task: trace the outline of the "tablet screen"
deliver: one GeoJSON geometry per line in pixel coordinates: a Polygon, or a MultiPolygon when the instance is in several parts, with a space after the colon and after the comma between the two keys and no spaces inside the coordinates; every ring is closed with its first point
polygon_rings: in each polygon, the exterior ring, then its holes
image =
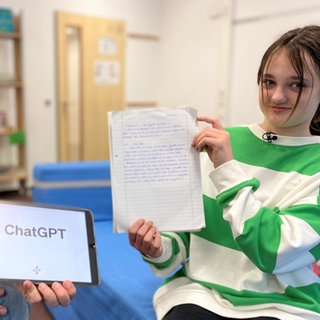
{"type": "Polygon", "coordinates": [[[71,280],[76,284],[82,284],[95,285],[99,283],[97,264],[93,219],[91,211],[84,209],[65,208],[32,204],[20,204],[0,201],[0,255],[2,263],[0,265],[0,280],[30,280],[36,282],[42,282],[51,283],[55,281],[71,280]]]}

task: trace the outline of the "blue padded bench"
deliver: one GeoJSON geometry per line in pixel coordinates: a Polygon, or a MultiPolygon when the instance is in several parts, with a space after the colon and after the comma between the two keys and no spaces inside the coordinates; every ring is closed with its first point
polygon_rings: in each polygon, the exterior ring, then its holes
{"type": "Polygon", "coordinates": [[[129,245],[127,234],[115,234],[112,230],[112,207],[110,177],[110,161],[84,161],[82,162],[46,163],[34,165],[33,173],[34,184],[32,193],[34,202],[38,203],[87,208],[93,211],[94,217],[99,269],[101,281],[100,286],[78,286],[76,296],[69,307],[48,308],[50,312],[56,320],[86,320],[90,319],[107,320],[151,320],[156,319],[152,304],[153,293],[161,285],[162,280],[154,276],[146,263],[144,263],[138,252],[129,245]]]}
{"type": "Polygon", "coordinates": [[[33,178],[34,182],[32,194],[34,202],[71,206],[91,209],[94,214],[95,221],[106,220],[112,220],[112,204],[110,178],[110,165],[109,161],[85,161],[83,162],[72,162],[50,163],[36,164],[33,169],[33,178]]]}

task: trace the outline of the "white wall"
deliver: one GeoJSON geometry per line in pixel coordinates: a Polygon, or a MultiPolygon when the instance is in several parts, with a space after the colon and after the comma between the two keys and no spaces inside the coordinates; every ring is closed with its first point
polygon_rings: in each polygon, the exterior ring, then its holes
{"type": "Polygon", "coordinates": [[[58,10],[122,20],[126,22],[128,32],[135,32],[158,35],[160,41],[150,41],[127,39],[126,83],[126,101],[155,101],[162,107],[172,107],[184,104],[196,107],[199,113],[220,118],[225,125],[259,121],[261,116],[257,104],[256,73],[261,55],[269,44],[281,33],[294,26],[320,22],[320,0],[287,0],[283,1],[275,0],[262,1],[258,0],[64,0],[45,1],[41,0],[1,0],[1,7],[8,7],[23,14],[23,62],[25,90],[25,113],[27,136],[27,158],[29,174],[31,179],[33,164],[40,162],[52,162],[57,160],[57,128],[55,54],[55,36],[54,13],[58,10]]]}
{"type": "Polygon", "coordinates": [[[246,124],[261,121],[262,115],[258,106],[258,89],[256,80],[258,68],[263,54],[269,45],[283,33],[290,29],[307,25],[320,23],[320,0],[307,0],[302,2],[298,0],[283,1],[273,0],[264,1],[244,0],[237,0],[237,4],[234,12],[232,48],[232,55],[231,78],[229,90],[230,97],[229,120],[229,125],[246,124]]]}
{"type": "Polygon", "coordinates": [[[161,51],[161,65],[159,99],[160,106],[168,107],[187,104],[196,108],[199,114],[216,116],[224,122],[226,98],[225,91],[228,72],[229,58],[229,37],[232,8],[230,0],[203,0],[199,1],[191,0],[163,0],[165,4],[163,17],[161,51]]]}
{"type": "MultiPolygon", "coordinates": [[[[216,102],[222,73],[221,57],[227,57],[224,53],[226,45],[220,47],[219,42],[224,41],[223,22],[225,18],[225,11],[220,15],[225,3],[229,4],[231,0],[218,1],[214,0],[152,0],[57,0],[53,1],[33,0],[1,0],[1,6],[12,8],[14,12],[23,14],[23,34],[24,38],[23,57],[25,92],[25,114],[27,137],[27,160],[29,175],[31,179],[33,164],[40,162],[51,162],[57,160],[57,122],[55,58],[55,36],[54,14],[56,10],[125,20],[127,27],[126,31],[158,35],[160,41],[150,41],[127,39],[126,88],[126,101],[156,101],[159,106],[169,107],[184,104],[193,105],[203,114],[217,114],[216,102]]],[[[220,99],[220,107],[225,103],[220,99]]],[[[219,113],[223,117],[221,107],[219,113]]]]}
{"type": "MultiPolygon", "coordinates": [[[[23,31],[23,75],[25,87],[24,95],[25,119],[25,124],[27,136],[27,163],[29,175],[29,184],[32,184],[32,168],[35,163],[57,161],[57,118],[56,95],[55,26],[54,19],[56,11],[64,11],[79,14],[93,15],[101,17],[112,18],[125,21],[128,32],[135,32],[159,35],[162,7],[161,1],[155,0],[60,0],[49,1],[37,0],[1,0],[0,6],[10,8],[16,13],[23,15],[22,27],[23,31]]],[[[139,78],[139,74],[133,71],[138,70],[144,74],[146,69],[155,60],[159,61],[156,51],[152,49],[151,54],[147,54],[150,48],[141,48],[139,55],[142,59],[140,67],[136,64],[126,67],[131,74],[127,77],[135,80],[127,84],[127,100],[136,99],[136,93],[141,92],[139,78]],[[136,85],[139,90],[134,90],[136,85]],[[135,73],[134,77],[131,73],[135,73]]],[[[137,50],[133,39],[127,51],[137,50]]],[[[140,81],[151,86],[152,80],[144,78],[140,81]]],[[[155,100],[154,96],[149,98],[155,100]]]]}

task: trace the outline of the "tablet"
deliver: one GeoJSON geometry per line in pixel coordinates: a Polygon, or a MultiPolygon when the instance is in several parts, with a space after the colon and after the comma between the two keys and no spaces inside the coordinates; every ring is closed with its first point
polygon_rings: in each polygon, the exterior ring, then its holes
{"type": "Polygon", "coordinates": [[[76,284],[87,285],[98,285],[99,283],[93,216],[91,211],[86,209],[70,208],[34,204],[16,203],[5,201],[0,201],[0,255],[1,259],[0,270],[0,281],[17,281],[30,280],[36,283],[42,282],[49,283],[56,281],[70,280],[76,284]]]}

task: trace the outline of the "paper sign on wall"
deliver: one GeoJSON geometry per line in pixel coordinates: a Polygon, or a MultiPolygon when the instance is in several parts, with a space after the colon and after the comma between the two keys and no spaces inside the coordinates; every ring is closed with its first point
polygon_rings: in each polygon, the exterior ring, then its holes
{"type": "Polygon", "coordinates": [[[112,55],[116,55],[118,51],[117,42],[117,41],[115,38],[111,37],[100,37],[98,45],[99,45],[99,52],[102,54],[112,55]]]}
{"type": "Polygon", "coordinates": [[[115,85],[119,85],[120,81],[120,66],[119,62],[115,61],[98,60],[94,62],[94,79],[96,84],[115,85]]]}

